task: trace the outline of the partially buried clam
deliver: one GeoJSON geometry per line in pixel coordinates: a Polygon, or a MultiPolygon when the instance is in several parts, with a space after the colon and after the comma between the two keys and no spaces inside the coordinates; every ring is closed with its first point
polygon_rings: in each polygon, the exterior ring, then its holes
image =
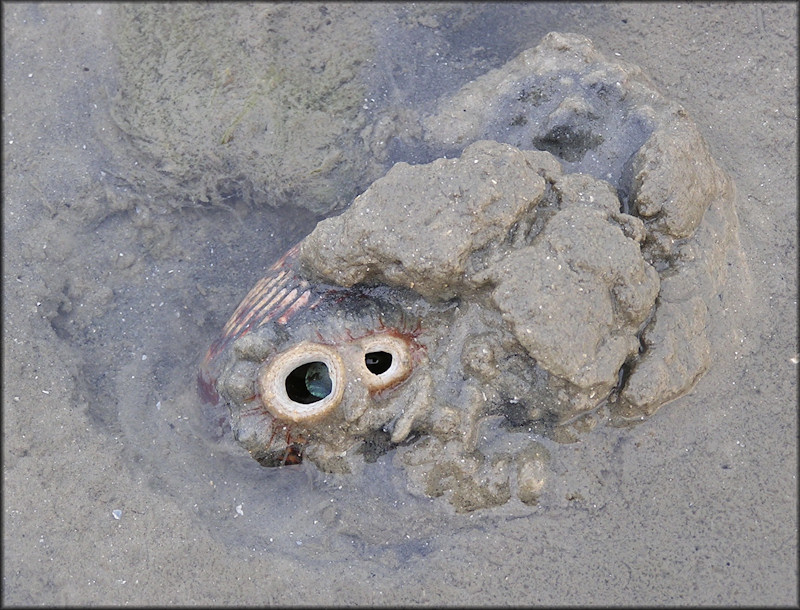
{"type": "Polygon", "coordinates": [[[399,387],[426,357],[424,346],[416,340],[424,314],[399,305],[408,301],[411,292],[383,287],[361,287],[356,290],[306,281],[298,271],[298,247],[294,247],[275,264],[238,307],[219,339],[210,347],[202,367],[201,386],[205,395],[213,399],[217,390],[231,408],[231,423],[236,437],[263,466],[298,463],[304,455],[315,458],[333,470],[348,469],[339,459],[356,440],[391,425],[399,430],[405,425],[392,406],[405,395],[399,387]],[[229,367],[220,368],[227,357],[229,367]]]}
{"type": "Polygon", "coordinates": [[[345,473],[389,450],[408,473],[411,489],[429,496],[446,496],[459,512],[506,503],[512,497],[535,504],[545,482],[550,450],[561,429],[588,413],[603,413],[615,421],[640,419],[690,389],[711,363],[710,318],[718,313],[727,253],[737,236],[732,183],[711,158],[706,145],[684,111],[655,92],[636,67],[608,63],[583,36],[549,34],[541,45],[464,87],[423,120],[426,147],[438,146],[451,156],[415,166],[399,163],[362,193],[342,215],[320,222],[313,232],[278,261],[243,301],[205,357],[200,378],[205,394],[227,404],[234,436],[263,466],[293,464],[306,459],[326,471],[345,473]]]}

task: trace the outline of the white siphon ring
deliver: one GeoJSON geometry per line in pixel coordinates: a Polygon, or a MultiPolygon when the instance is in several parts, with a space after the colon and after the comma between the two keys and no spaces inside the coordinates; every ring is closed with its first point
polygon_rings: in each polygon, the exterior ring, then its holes
{"type": "Polygon", "coordinates": [[[394,386],[408,377],[412,370],[412,358],[409,346],[406,340],[390,335],[373,335],[360,340],[358,344],[361,349],[356,366],[359,376],[367,388],[372,391],[379,391],[394,386]],[[367,367],[365,359],[366,355],[372,352],[385,352],[391,355],[392,360],[389,368],[381,373],[376,374],[367,367]]]}
{"type": "Polygon", "coordinates": [[[337,408],[341,402],[345,386],[345,366],[338,351],[327,345],[305,341],[267,361],[262,367],[257,379],[262,403],[272,415],[281,420],[299,423],[312,422],[329,414],[337,408]],[[286,386],[286,379],[297,368],[314,362],[322,362],[327,368],[331,382],[331,392],[322,399],[306,404],[298,402],[289,397],[286,386]]]}

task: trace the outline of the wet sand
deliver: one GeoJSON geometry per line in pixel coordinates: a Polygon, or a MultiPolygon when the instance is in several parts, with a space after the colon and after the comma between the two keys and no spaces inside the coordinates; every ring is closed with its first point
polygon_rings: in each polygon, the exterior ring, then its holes
{"type": "MultiPolygon", "coordinates": [[[[401,28],[379,37],[366,15],[362,31],[403,58],[416,57],[424,68],[425,50],[413,48],[412,21],[445,49],[474,51],[448,74],[455,86],[535,45],[548,30],[583,33],[607,56],[639,64],[665,96],[686,107],[722,168],[734,178],[744,263],[732,278],[731,326],[710,372],[686,395],[630,429],[602,427],[561,451],[547,501],[526,512],[510,507],[457,516],[440,503],[408,495],[390,462],[380,460],[352,479],[333,479],[309,469],[262,469],[226,437],[215,441],[193,381],[201,356],[242,296],[285,249],[312,230],[316,217],[307,210],[240,205],[186,205],[146,199],[159,184],[129,181],[140,161],[110,115],[119,81],[114,7],[105,5],[4,4],[3,409],[3,602],[8,605],[57,604],[672,604],[797,605],[797,17],[795,4],[614,4],[604,5],[529,5],[516,27],[503,28],[514,8],[468,8],[453,20],[392,5],[401,28]]],[[[300,4],[296,19],[322,13],[316,5],[300,4]]],[[[393,82],[402,89],[407,76],[399,69],[393,82]]]]}

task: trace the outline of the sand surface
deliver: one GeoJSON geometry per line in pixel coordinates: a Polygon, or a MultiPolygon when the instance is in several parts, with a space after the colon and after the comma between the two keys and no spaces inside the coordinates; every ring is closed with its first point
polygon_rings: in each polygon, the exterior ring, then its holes
{"type": "MultiPolygon", "coordinates": [[[[303,209],[249,205],[189,205],[147,200],[148,193],[165,192],[156,172],[131,183],[140,162],[111,112],[119,83],[117,9],[111,5],[21,4],[3,5],[3,603],[7,605],[76,604],[457,604],[636,604],[797,605],[797,8],[795,3],[729,4],[417,5],[392,4],[346,23],[348,33],[362,33],[391,79],[372,82],[377,96],[425,105],[427,93],[453,89],[537,43],[549,30],[586,34],[605,55],[640,65],[664,94],[687,108],[720,165],[735,181],[743,263],[733,276],[732,325],[710,372],[686,395],[632,429],[601,428],[561,451],[549,501],[525,512],[510,508],[455,515],[444,504],[408,495],[390,462],[380,460],[352,480],[332,480],[310,469],[262,469],[233,443],[208,438],[209,418],[198,401],[194,376],[203,353],[240,299],[283,251],[312,230],[318,217],[303,209]]],[[[299,52],[338,54],[349,52],[346,41],[310,34],[299,52]]],[[[280,14],[300,27],[327,14],[317,5],[302,3],[280,14]]],[[[164,79],[182,68],[163,59],[164,79]]],[[[210,35],[205,45],[225,43],[210,35]]]]}

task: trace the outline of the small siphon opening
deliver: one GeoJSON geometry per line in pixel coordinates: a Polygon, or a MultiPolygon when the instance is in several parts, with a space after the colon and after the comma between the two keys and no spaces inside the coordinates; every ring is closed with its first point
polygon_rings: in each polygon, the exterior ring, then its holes
{"type": "Polygon", "coordinates": [[[380,375],[389,369],[392,363],[392,356],[390,353],[383,351],[378,351],[374,352],[369,352],[365,354],[365,365],[369,371],[376,375],[380,375]]]}
{"type": "Polygon", "coordinates": [[[332,382],[327,365],[322,362],[314,361],[297,367],[288,375],[285,381],[285,386],[288,397],[293,401],[302,404],[309,404],[317,402],[328,396],[332,391],[332,382]]]}

